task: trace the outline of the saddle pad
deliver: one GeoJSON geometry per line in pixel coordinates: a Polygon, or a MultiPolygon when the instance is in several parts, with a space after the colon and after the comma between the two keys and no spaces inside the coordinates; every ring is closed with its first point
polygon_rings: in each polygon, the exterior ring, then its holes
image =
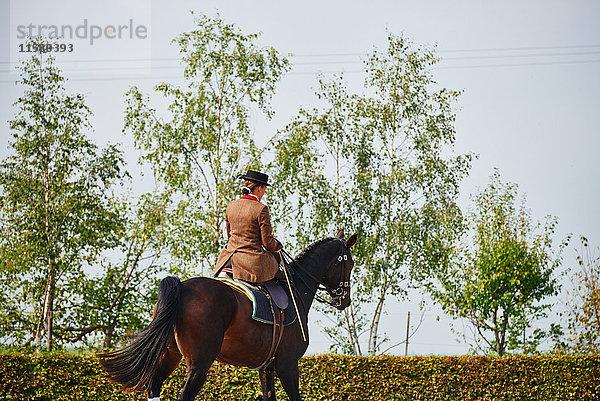
{"type": "MultiPolygon", "coordinates": [[[[242,282],[226,277],[216,277],[214,278],[228,285],[243,294],[252,302],[253,308],[252,319],[267,324],[273,324],[273,317],[269,299],[267,297],[260,289],[247,283],[242,282]]],[[[295,322],[297,317],[293,305],[290,303],[284,311],[284,325],[287,326],[295,322]]],[[[273,306],[276,313],[277,323],[279,323],[279,317],[277,313],[277,307],[273,306]]]]}

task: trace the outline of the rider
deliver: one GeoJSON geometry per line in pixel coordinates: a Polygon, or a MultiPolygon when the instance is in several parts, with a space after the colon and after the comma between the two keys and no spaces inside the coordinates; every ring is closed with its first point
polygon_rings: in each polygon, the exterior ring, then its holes
{"type": "Polygon", "coordinates": [[[228,242],[222,250],[217,261],[214,273],[215,277],[225,268],[231,266],[234,279],[239,279],[253,283],[259,283],[268,281],[274,278],[279,269],[279,263],[275,253],[281,252],[282,244],[274,237],[268,207],[260,202],[265,193],[268,182],[268,175],[249,169],[246,174],[236,177],[244,180],[242,190],[244,196],[229,203],[226,210],[226,226],[228,242]]]}

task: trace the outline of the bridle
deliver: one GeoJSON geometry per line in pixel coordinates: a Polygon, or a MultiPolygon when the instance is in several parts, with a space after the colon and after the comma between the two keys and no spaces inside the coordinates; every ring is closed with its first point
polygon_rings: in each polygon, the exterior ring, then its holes
{"type": "MultiPolygon", "coordinates": [[[[341,265],[340,272],[340,276],[337,287],[332,287],[315,276],[301,265],[292,259],[288,253],[282,250],[283,259],[285,267],[291,270],[292,264],[296,266],[301,270],[318,285],[314,295],[314,299],[321,303],[328,304],[334,307],[339,307],[349,291],[350,282],[344,280],[347,276],[347,262],[351,253],[343,239],[339,239],[342,245],[342,250],[333,266],[329,266],[326,270],[328,272],[339,264],[341,265]],[[332,301],[328,301],[317,295],[318,290],[326,291],[330,296],[332,301]],[[285,261],[285,257],[289,259],[289,261],[285,261]]],[[[301,276],[295,276],[301,280],[306,288],[310,288],[301,276]]]]}

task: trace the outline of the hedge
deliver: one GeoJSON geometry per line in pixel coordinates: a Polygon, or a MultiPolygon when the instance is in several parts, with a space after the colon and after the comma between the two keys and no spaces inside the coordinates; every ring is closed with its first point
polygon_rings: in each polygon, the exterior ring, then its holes
{"type": "MultiPolygon", "coordinates": [[[[305,400],[525,400],[600,400],[600,355],[579,356],[559,355],[490,357],[486,356],[353,357],[333,355],[302,358],[300,362],[301,392],[305,400]]],[[[42,354],[38,355],[15,352],[1,352],[0,357],[0,400],[94,400],[147,400],[145,393],[125,394],[115,385],[107,382],[93,354],[77,355],[64,353],[42,354]]],[[[261,394],[258,373],[244,368],[236,368],[215,363],[209,373],[209,377],[197,400],[261,400],[261,394]]],[[[162,389],[161,400],[175,400],[183,385],[185,370],[182,364],[162,389]]],[[[278,399],[287,399],[279,383],[277,382],[278,399]]]]}

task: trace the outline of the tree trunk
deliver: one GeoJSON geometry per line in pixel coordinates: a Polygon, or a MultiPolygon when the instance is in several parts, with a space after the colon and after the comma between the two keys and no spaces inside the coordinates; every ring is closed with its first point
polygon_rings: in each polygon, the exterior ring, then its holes
{"type": "Polygon", "coordinates": [[[48,307],[46,319],[47,323],[47,334],[46,351],[52,351],[53,339],[53,307],[55,288],[54,275],[54,271],[51,271],[49,279],[49,290],[47,300],[48,298],[48,307]]]}
{"type": "Polygon", "coordinates": [[[346,323],[348,335],[352,344],[353,351],[355,355],[362,355],[362,353],[359,341],[358,335],[354,318],[354,312],[351,304],[348,308],[344,309],[344,315],[346,323]]]}
{"type": "Polygon", "coordinates": [[[46,288],[44,294],[44,301],[42,304],[42,308],[39,315],[38,321],[36,327],[35,343],[37,352],[41,351],[42,324],[43,325],[45,321],[45,305],[46,305],[45,301],[47,297],[47,293],[48,289],[46,283],[46,288]]]}
{"type": "Polygon", "coordinates": [[[46,239],[47,265],[46,291],[45,291],[43,315],[45,322],[47,342],[46,349],[51,352],[52,344],[53,320],[53,305],[55,284],[54,281],[54,266],[52,254],[53,241],[51,233],[50,214],[50,173],[48,167],[50,163],[50,158],[49,141],[46,132],[46,153],[47,161],[44,182],[44,190],[45,216],[44,220],[46,239]]]}
{"type": "Polygon", "coordinates": [[[111,348],[113,344],[114,330],[117,322],[116,318],[109,326],[105,328],[104,332],[105,334],[104,343],[103,347],[106,349],[111,348]]]}
{"type": "Polygon", "coordinates": [[[382,292],[379,298],[374,315],[371,325],[370,330],[369,344],[368,351],[369,355],[373,355],[377,352],[378,340],[378,328],[381,317],[382,312],[385,299],[385,292],[382,288],[382,292]]]}
{"type": "MultiPolygon", "coordinates": [[[[53,243],[52,229],[50,221],[51,205],[51,192],[50,173],[51,151],[51,141],[48,132],[45,109],[45,91],[43,85],[43,79],[39,79],[42,84],[41,90],[42,96],[41,102],[42,108],[42,124],[44,137],[46,162],[44,176],[44,221],[46,238],[47,266],[47,271],[46,288],[44,300],[43,319],[45,320],[46,334],[47,339],[46,346],[47,351],[51,351],[52,347],[53,321],[53,304],[55,288],[54,275],[55,264],[52,253],[53,243]]],[[[42,57],[40,54],[40,78],[42,78],[42,57]]]]}

